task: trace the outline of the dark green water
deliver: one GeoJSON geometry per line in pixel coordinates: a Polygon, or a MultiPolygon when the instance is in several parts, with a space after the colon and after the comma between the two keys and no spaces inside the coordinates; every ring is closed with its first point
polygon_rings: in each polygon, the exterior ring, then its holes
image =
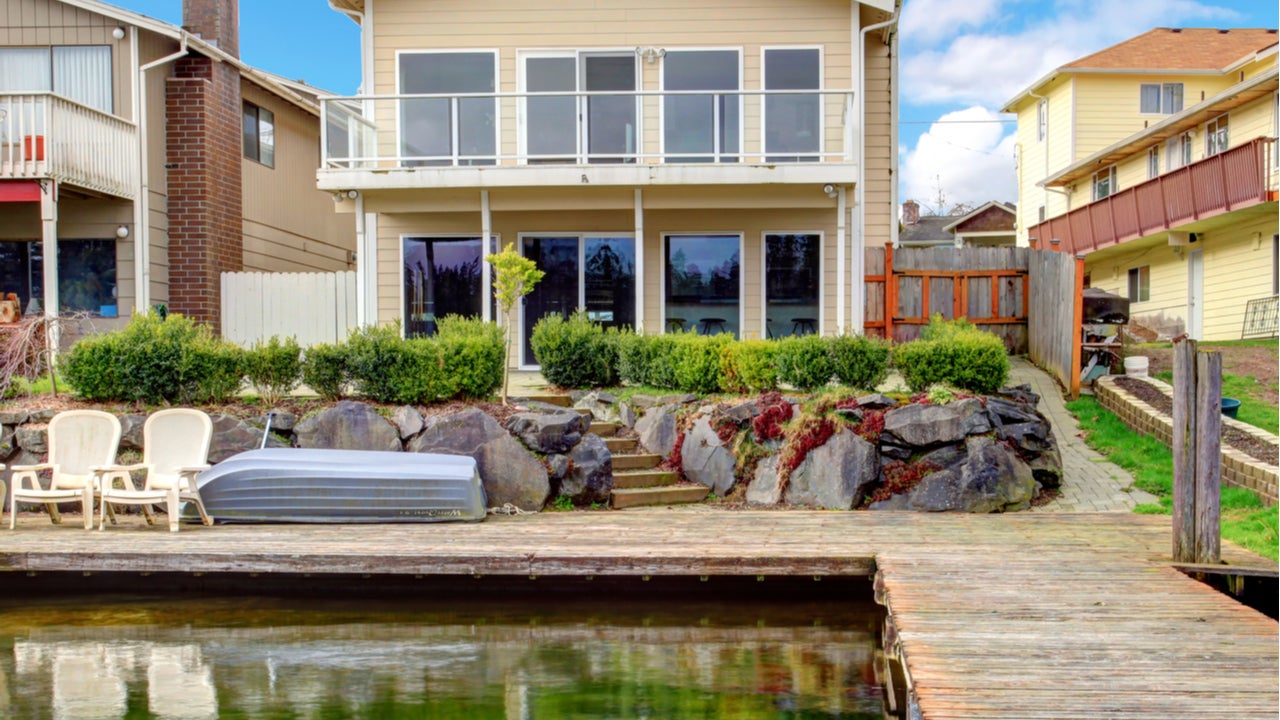
{"type": "Polygon", "coordinates": [[[247,718],[338,720],[352,718],[882,718],[881,695],[874,668],[879,613],[868,605],[844,602],[712,602],[703,600],[591,598],[490,601],[241,599],[110,598],[0,600],[0,719],[13,720],[56,718],[247,718]]]}

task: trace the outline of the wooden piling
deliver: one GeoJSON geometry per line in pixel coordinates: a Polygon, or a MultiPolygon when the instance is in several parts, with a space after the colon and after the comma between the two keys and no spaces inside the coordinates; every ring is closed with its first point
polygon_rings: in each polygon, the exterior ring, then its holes
{"type": "Polygon", "coordinates": [[[1197,356],[1196,387],[1196,409],[1195,532],[1195,558],[1198,563],[1217,563],[1220,559],[1220,513],[1221,461],[1220,456],[1222,360],[1218,352],[1198,352],[1197,356]]]}
{"type": "Polygon", "coordinates": [[[1172,520],[1172,556],[1175,562],[1195,562],[1195,487],[1194,483],[1196,436],[1195,394],[1196,390],[1196,341],[1187,339],[1174,344],[1173,361],[1173,377],[1172,442],[1174,478],[1172,520]]]}

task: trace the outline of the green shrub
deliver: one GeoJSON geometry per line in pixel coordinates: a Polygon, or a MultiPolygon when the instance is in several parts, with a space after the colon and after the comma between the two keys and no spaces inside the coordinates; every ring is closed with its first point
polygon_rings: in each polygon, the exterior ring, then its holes
{"type": "Polygon", "coordinates": [[[173,314],[164,319],[151,313],[134,316],[125,328],[114,333],[87,337],[78,341],[64,359],[65,378],[83,398],[94,400],[140,401],[154,404],[224,399],[238,390],[242,380],[241,353],[228,343],[215,336],[209,328],[181,315],[173,314]]]}
{"type": "Polygon", "coordinates": [[[828,340],[835,378],[843,385],[860,389],[873,390],[884,381],[888,374],[890,355],[890,343],[884,340],[864,336],[848,335],[840,335],[828,340]]]}
{"type": "Polygon", "coordinates": [[[319,344],[307,348],[302,361],[301,370],[301,381],[326,400],[332,401],[340,399],[349,380],[346,367],[348,348],[342,344],[319,344]]]}
{"type": "Polygon", "coordinates": [[[767,340],[746,340],[725,345],[721,353],[721,381],[726,391],[742,393],[753,393],[777,389],[778,379],[776,361],[777,343],[767,340]]]}
{"type": "Polygon", "coordinates": [[[616,338],[608,337],[601,326],[588,318],[584,312],[577,312],[567,319],[555,314],[543,317],[535,324],[529,342],[544,377],[554,385],[569,388],[584,388],[616,385],[618,381],[616,356],[617,350],[616,338]]]}
{"type": "Polygon", "coordinates": [[[719,392],[723,386],[721,375],[721,353],[725,347],[735,342],[731,335],[721,334],[706,336],[691,332],[671,335],[674,341],[670,355],[673,366],[674,388],[683,392],[706,394],[719,392]]]}
{"type": "Polygon", "coordinates": [[[826,385],[830,380],[834,372],[834,365],[826,340],[816,334],[798,337],[787,337],[779,342],[777,351],[778,379],[802,391],[810,391],[826,385]]]}
{"type": "Polygon", "coordinates": [[[346,367],[356,392],[368,398],[380,402],[413,402],[399,399],[409,393],[404,380],[415,373],[415,359],[407,341],[401,337],[399,322],[380,327],[363,327],[352,332],[347,342],[346,367]]]}
{"type": "Polygon", "coordinates": [[[649,335],[625,333],[619,335],[617,342],[618,360],[618,373],[621,380],[632,384],[671,389],[676,388],[674,351],[679,334],[671,335],[649,335]]]}
{"type": "Polygon", "coordinates": [[[923,391],[935,384],[944,384],[964,390],[983,393],[995,392],[1008,381],[1009,363],[1003,342],[996,336],[970,327],[966,329],[948,328],[933,334],[934,340],[917,340],[898,346],[894,351],[894,363],[911,389],[916,392],[923,391]]]}
{"type": "Polygon", "coordinates": [[[502,328],[493,323],[453,316],[448,316],[440,320],[436,343],[440,344],[443,375],[452,380],[454,387],[453,393],[464,397],[479,399],[487,398],[502,385],[505,356],[505,341],[502,328]]]}
{"type": "Polygon", "coordinates": [[[958,335],[973,332],[980,332],[978,328],[967,320],[967,318],[944,319],[941,313],[935,313],[930,317],[930,321],[921,331],[920,339],[927,340],[948,340],[958,335]]]}
{"type": "Polygon", "coordinates": [[[268,404],[273,405],[297,386],[301,378],[301,348],[293,337],[283,339],[273,335],[266,343],[257,342],[244,354],[245,373],[261,398],[268,404]]]}

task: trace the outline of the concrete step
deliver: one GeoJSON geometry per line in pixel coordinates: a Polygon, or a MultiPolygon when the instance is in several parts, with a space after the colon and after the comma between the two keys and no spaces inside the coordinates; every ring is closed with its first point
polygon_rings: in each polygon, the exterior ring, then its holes
{"type": "Polygon", "coordinates": [[[642,453],[638,454],[614,454],[612,458],[613,467],[614,471],[647,469],[656,467],[662,462],[662,457],[655,454],[642,453]]]}
{"type": "Polygon", "coordinates": [[[673,485],[679,481],[679,475],[673,471],[649,469],[643,470],[614,471],[613,476],[613,488],[618,489],[631,489],[655,487],[663,487],[673,485]]]}
{"type": "Polygon", "coordinates": [[[636,448],[638,444],[637,440],[633,438],[623,438],[605,437],[604,441],[609,450],[614,454],[630,452],[636,448]]]}
{"type": "Polygon", "coordinates": [[[621,426],[618,422],[603,422],[595,421],[590,423],[589,432],[604,437],[609,437],[614,435],[621,426]]]}
{"type": "Polygon", "coordinates": [[[681,485],[676,486],[649,488],[627,489],[615,489],[612,493],[612,507],[616,509],[644,506],[698,503],[705,499],[709,492],[709,488],[701,485],[681,485]]]}

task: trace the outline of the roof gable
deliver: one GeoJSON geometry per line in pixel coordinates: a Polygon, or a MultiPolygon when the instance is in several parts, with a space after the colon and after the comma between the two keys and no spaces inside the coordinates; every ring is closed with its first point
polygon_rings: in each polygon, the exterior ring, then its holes
{"type": "Polygon", "coordinates": [[[1002,231],[1015,232],[1016,214],[1013,207],[997,201],[990,201],[982,206],[949,224],[944,229],[958,234],[968,232],[995,232],[1002,231]]]}

